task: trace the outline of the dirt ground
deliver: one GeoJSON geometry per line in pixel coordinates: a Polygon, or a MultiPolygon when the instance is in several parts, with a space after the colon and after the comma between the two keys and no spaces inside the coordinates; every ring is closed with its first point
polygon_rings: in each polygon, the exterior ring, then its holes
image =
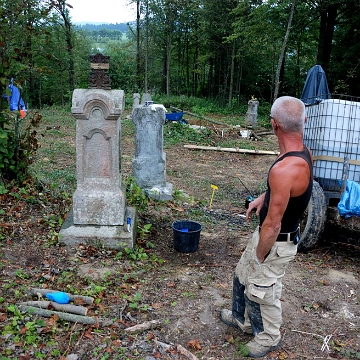
{"type": "MultiPolygon", "coordinates": [[[[143,262],[116,257],[116,251],[82,245],[76,248],[61,247],[49,234],[60,229],[56,223],[50,227],[47,216],[64,212],[65,204],[52,201],[41,205],[1,195],[2,206],[13,218],[1,217],[2,225],[9,235],[1,243],[1,252],[0,327],[0,359],[147,359],[242,359],[241,347],[252,338],[224,325],[219,318],[220,309],[231,307],[232,278],[234,269],[256,225],[256,218],[250,223],[244,222],[244,203],[250,192],[255,195],[263,190],[268,169],[276,155],[254,155],[215,151],[188,150],[179,144],[166,148],[167,181],[177,190],[181,190],[190,197],[160,205],[153,201],[139,218],[139,225],[152,224],[147,238],[155,247],[146,249],[148,255],[164,261],[143,262]],[[95,303],[89,307],[89,314],[97,318],[100,323],[96,326],[58,321],[46,332],[43,326],[37,330],[40,339],[36,346],[4,333],[5,326],[11,323],[13,316],[7,309],[10,304],[16,304],[24,298],[25,289],[34,286],[84,294],[95,294],[95,303]],[[174,250],[171,222],[188,218],[200,222],[202,226],[198,251],[191,253],[181,253],[174,250]],[[152,328],[132,333],[125,332],[125,328],[154,320],[152,328]],[[209,203],[212,192],[211,184],[218,186],[211,209],[209,203]],[[142,295],[140,301],[133,296],[136,292],[142,295]]],[[[360,251],[358,247],[341,243],[328,236],[320,246],[305,254],[300,252],[285,275],[282,299],[283,315],[282,338],[281,347],[267,355],[266,359],[360,359],[360,251]]],[[[134,155],[133,138],[123,138],[122,143],[122,171],[124,175],[131,173],[131,162],[134,155]]],[[[259,148],[276,149],[275,139],[270,136],[259,148]]],[[[29,314],[23,321],[24,325],[34,316],[29,314]]]]}

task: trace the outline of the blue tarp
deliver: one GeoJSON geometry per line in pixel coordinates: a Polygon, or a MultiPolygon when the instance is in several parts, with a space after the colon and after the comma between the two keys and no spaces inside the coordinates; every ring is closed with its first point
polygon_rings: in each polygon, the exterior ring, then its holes
{"type": "Polygon", "coordinates": [[[346,188],[342,195],[338,205],[339,214],[344,217],[348,218],[352,216],[360,216],[360,184],[350,180],[346,180],[346,188]]]}
{"type": "Polygon", "coordinates": [[[326,75],[324,71],[320,65],[315,65],[309,70],[304,86],[301,98],[305,104],[309,105],[317,103],[324,99],[328,99],[331,97],[327,82],[326,75]]]}
{"type": "Polygon", "coordinates": [[[4,98],[9,99],[9,103],[10,111],[26,110],[26,107],[24,102],[22,98],[21,97],[20,90],[13,84],[13,80],[12,78],[11,82],[8,87],[10,90],[11,95],[10,96],[4,95],[4,98]]]}

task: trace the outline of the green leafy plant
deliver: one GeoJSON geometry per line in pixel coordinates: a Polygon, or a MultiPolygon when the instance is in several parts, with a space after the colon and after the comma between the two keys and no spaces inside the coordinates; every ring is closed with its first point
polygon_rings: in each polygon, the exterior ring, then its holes
{"type": "Polygon", "coordinates": [[[125,252],[130,260],[139,260],[141,261],[149,259],[147,254],[143,248],[135,248],[133,249],[125,248],[125,252]]]}
{"type": "Polygon", "coordinates": [[[15,180],[19,182],[23,181],[28,176],[29,166],[33,162],[35,154],[38,148],[38,144],[36,136],[37,134],[35,130],[38,127],[41,120],[41,115],[36,113],[27,115],[24,119],[21,119],[18,112],[4,111],[0,113],[0,172],[5,179],[10,180],[15,180]]]}
{"type": "Polygon", "coordinates": [[[167,146],[185,142],[207,145],[209,145],[211,141],[210,136],[210,131],[206,129],[203,129],[199,131],[192,128],[186,125],[177,122],[169,125],[164,133],[164,139],[165,147],[167,146]]]}
{"type": "Polygon", "coordinates": [[[129,307],[133,309],[137,309],[138,308],[138,304],[141,299],[141,295],[140,293],[136,293],[134,297],[131,299],[129,299],[129,307]]]}
{"type": "Polygon", "coordinates": [[[2,335],[15,342],[24,342],[29,345],[34,345],[41,341],[41,339],[38,330],[46,325],[43,319],[37,319],[32,321],[28,321],[24,323],[25,317],[15,305],[8,305],[7,310],[11,315],[11,322],[6,325],[3,330],[2,335]]]}
{"type": "Polygon", "coordinates": [[[151,229],[152,224],[145,224],[143,227],[139,226],[138,225],[137,232],[141,240],[144,240],[150,232],[150,227],[151,229]]]}
{"type": "Polygon", "coordinates": [[[143,211],[146,209],[150,199],[149,198],[138,185],[137,185],[134,177],[130,176],[127,180],[124,181],[126,185],[126,192],[127,200],[129,204],[136,207],[139,211],[143,211]]]}

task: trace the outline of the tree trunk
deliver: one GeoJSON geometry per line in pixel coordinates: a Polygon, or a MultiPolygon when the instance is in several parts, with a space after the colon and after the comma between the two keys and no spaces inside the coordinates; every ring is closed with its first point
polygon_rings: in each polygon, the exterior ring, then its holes
{"type": "Polygon", "coordinates": [[[275,84],[274,97],[274,101],[277,99],[279,91],[280,85],[280,76],[281,70],[285,55],[286,47],[290,32],[291,28],[292,21],[294,13],[296,0],[292,0],[292,2],[290,14],[287,27],[286,33],[283,42],[281,52],[279,58],[278,64],[275,76],[275,84]]]}
{"type": "Polygon", "coordinates": [[[66,8],[67,4],[66,4],[65,0],[61,0],[63,1],[59,1],[57,8],[64,22],[63,26],[65,33],[65,40],[67,48],[68,58],[69,89],[71,95],[74,90],[75,86],[74,75],[74,57],[73,52],[72,33],[71,29],[72,25],[66,8]]]}
{"type": "Polygon", "coordinates": [[[232,106],[233,92],[234,76],[235,58],[235,40],[233,40],[233,45],[231,59],[230,79],[229,90],[228,107],[231,108],[232,106]]]}
{"type": "Polygon", "coordinates": [[[170,103],[170,69],[171,59],[172,41],[172,35],[171,32],[168,36],[167,51],[166,73],[166,89],[167,99],[170,103]]]}
{"type": "Polygon", "coordinates": [[[327,71],[330,61],[330,57],[331,53],[333,36],[335,27],[337,14],[338,12],[339,4],[332,4],[334,5],[329,5],[326,9],[321,12],[320,17],[320,30],[318,47],[317,62],[320,65],[327,71]]]}
{"type": "Polygon", "coordinates": [[[137,13],[136,24],[137,44],[136,63],[136,84],[138,88],[139,92],[141,88],[141,80],[140,82],[141,77],[141,73],[140,54],[140,0],[137,0],[136,4],[137,6],[137,13]]]}
{"type": "Polygon", "coordinates": [[[148,48],[149,50],[148,44],[149,30],[148,32],[149,24],[149,20],[148,16],[149,12],[149,0],[147,0],[146,3],[146,34],[145,53],[145,72],[144,87],[145,93],[148,93],[148,48]]]}

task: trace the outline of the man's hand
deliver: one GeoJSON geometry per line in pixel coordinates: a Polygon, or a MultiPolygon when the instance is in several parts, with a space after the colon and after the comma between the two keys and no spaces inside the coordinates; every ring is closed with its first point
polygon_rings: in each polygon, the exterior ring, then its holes
{"type": "Polygon", "coordinates": [[[266,193],[264,193],[250,203],[246,213],[246,217],[247,221],[250,221],[251,219],[251,212],[256,211],[256,215],[258,215],[259,216],[261,208],[262,208],[264,202],[265,194],[266,193]]]}

